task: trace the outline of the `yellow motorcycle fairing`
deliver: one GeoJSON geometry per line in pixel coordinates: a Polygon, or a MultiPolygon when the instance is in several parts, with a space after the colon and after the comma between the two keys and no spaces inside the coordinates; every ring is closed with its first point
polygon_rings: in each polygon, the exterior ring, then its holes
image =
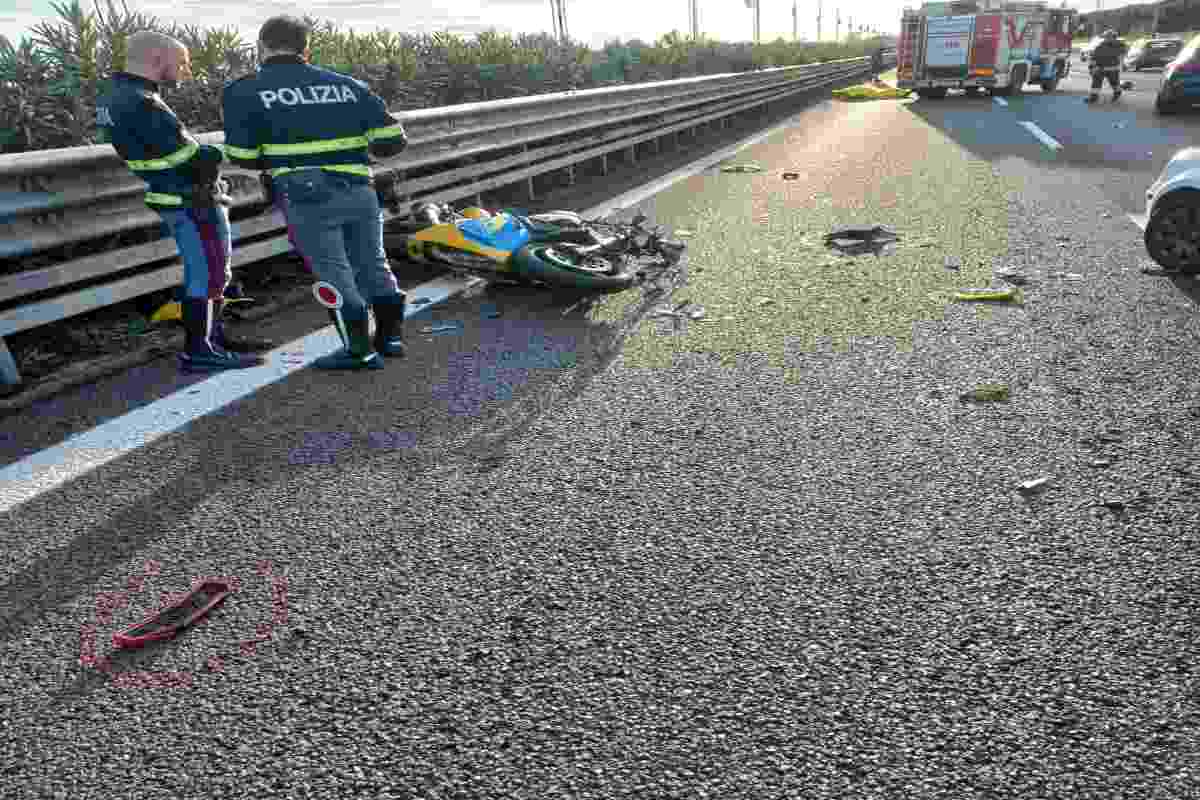
{"type": "Polygon", "coordinates": [[[438,245],[479,255],[492,259],[502,264],[508,261],[513,252],[486,246],[465,237],[456,225],[451,223],[433,225],[410,236],[413,240],[438,245]]]}

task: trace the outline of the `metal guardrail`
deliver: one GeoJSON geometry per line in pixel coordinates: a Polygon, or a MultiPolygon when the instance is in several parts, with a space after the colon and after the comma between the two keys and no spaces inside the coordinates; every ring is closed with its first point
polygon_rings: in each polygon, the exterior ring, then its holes
{"type": "MultiPolygon", "coordinates": [[[[532,198],[533,176],[567,168],[598,157],[607,171],[607,154],[624,150],[634,159],[637,145],[686,130],[719,121],[725,126],[732,115],[862,74],[870,61],[860,58],[832,62],[407,111],[395,115],[404,123],[410,143],[404,153],[379,165],[399,171],[401,188],[410,201],[452,202],[527,179],[532,198]]],[[[109,145],[96,145],[0,156],[0,258],[23,259],[65,247],[69,255],[60,263],[0,277],[0,322],[0,383],[20,383],[20,372],[2,337],[179,285],[183,272],[174,240],[167,237],[96,253],[97,243],[121,233],[161,230],[158,215],[143,204],[145,184],[132,175],[109,145]],[[14,302],[29,298],[34,301],[13,307],[14,302]]],[[[260,209],[233,223],[234,267],[291,251],[284,220],[277,211],[265,208],[257,173],[227,165],[223,170],[236,209],[260,209]]],[[[198,134],[201,142],[222,144],[222,133],[198,134]]]]}

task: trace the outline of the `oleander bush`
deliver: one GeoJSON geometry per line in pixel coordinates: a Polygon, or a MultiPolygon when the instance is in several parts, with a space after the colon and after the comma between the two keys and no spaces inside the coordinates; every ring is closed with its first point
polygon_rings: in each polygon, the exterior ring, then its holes
{"type": "MultiPolygon", "coordinates": [[[[546,34],[509,35],[489,30],[467,39],[450,33],[415,35],[385,31],[366,33],[347,32],[327,21],[308,19],[314,30],[311,45],[313,62],[364,79],[395,111],[594,87],[818,62],[866,55],[878,40],[853,37],[842,43],[801,44],[782,40],[759,44],[722,42],[667,33],[654,43],[613,41],[597,52],[575,42],[561,42],[546,34]]],[[[95,100],[105,92],[111,73],[124,67],[127,36],[141,29],[155,29],[176,37],[190,48],[195,80],[171,90],[166,98],[188,127],[196,132],[221,129],[220,96],[223,85],[255,69],[255,47],[230,28],[203,28],[169,23],[110,0],[96,0],[93,10],[85,10],[78,0],[53,4],[57,17],[40,23],[16,44],[0,37],[0,153],[95,144],[95,100]]]]}

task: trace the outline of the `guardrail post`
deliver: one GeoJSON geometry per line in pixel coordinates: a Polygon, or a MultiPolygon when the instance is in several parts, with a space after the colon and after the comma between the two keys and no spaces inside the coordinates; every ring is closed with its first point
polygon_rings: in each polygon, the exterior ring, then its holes
{"type": "MultiPolygon", "coordinates": [[[[535,199],[535,193],[534,178],[531,174],[527,179],[527,189],[528,199],[532,200],[535,199]]],[[[522,145],[522,152],[526,154],[528,153],[528,145],[522,145]]]]}
{"type": "Polygon", "coordinates": [[[16,385],[21,383],[21,378],[18,367],[15,360],[2,337],[0,337],[0,384],[7,385],[16,385]]]}

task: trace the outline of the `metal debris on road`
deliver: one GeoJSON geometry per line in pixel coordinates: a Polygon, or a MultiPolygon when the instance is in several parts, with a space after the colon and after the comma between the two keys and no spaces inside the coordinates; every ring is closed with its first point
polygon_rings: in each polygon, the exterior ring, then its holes
{"type": "Polygon", "coordinates": [[[954,256],[946,256],[944,262],[945,268],[947,269],[956,271],[961,269],[961,258],[954,256]]]}
{"type": "Polygon", "coordinates": [[[799,173],[793,172],[784,172],[782,175],[783,180],[798,180],[800,176],[799,173]]]}

